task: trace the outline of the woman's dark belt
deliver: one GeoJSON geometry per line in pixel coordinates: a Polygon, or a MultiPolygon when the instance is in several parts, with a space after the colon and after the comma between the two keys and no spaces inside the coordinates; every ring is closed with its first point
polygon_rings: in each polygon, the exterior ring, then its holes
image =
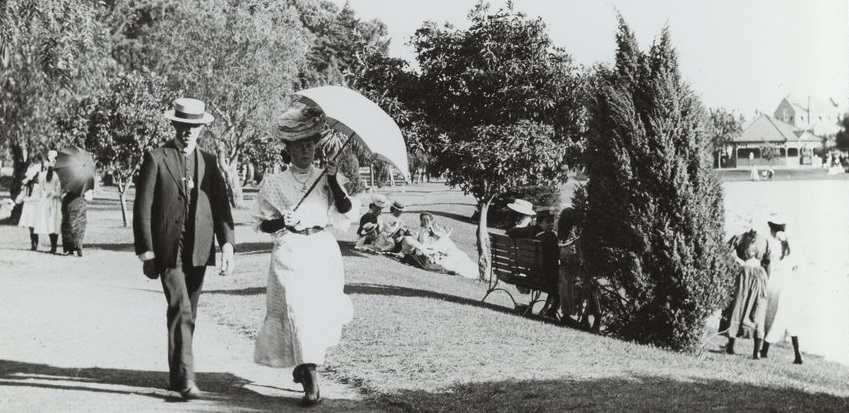
{"type": "Polygon", "coordinates": [[[289,232],[302,235],[311,235],[320,232],[324,230],[324,227],[318,226],[312,226],[314,227],[309,227],[301,230],[297,230],[293,227],[285,227],[285,229],[289,232]]]}

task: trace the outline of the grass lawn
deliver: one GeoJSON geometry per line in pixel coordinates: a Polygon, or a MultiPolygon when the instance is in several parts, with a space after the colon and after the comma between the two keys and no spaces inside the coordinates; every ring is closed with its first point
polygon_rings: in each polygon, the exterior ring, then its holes
{"type": "MultiPolygon", "coordinates": [[[[515,314],[510,299],[501,291],[481,303],[487,284],[458,277],[425,272],[385,257],[354,252],[354,229],[337,235],[343,252],[346,271],[346,290],[354,304],[354,320],[344,328],[342,343],[331,349],[321,372],[359,388],[370,398],[403,412],[506,412],[731,411],[772,412],[776,411],[849,412],[849,367],[806,353],[804,366],[793,365],[788,342],[774,345],[767,360],[750,360],[751,340],[737,340],[738,355],[725,355],[719,348],[724,339],[713,336],[699,356],[680,354],[596,335],[515,314]]],[[[817,203],[835,212],[845,210],[846,182],[790,180],[766,183],[734,182],[726,183],[727,226],[731,231],[749,216],[761,214],[781,199],[790,198],[780,212],[806,224],[788,228],[799,233],[797,253],[811,252],[810,264],[822,263],[810,275],[813,284],[821,286],[813,294],[824,297],[823,289],[835,294],[810,305],[817,321],[844,335],[847,314],[846,289],[849,267],[845,241],[849,235],[849,212],[827,215],[803,202],[806,189],[839,193],[835,200],[817,203]],[[750,202],[753,190],[764,193],[759,202],[750,202]],[[824,221],[803,221],[807,215],[824,221]],[[810,226],[827,228],[811,231],[810,226]]],[[[237,210],[237,267],[234,275],[223,279],[210,273],[200,305],[202,311],[248,336],[254,337],[264,316],[266,282],[270,248],[269,236],[252,231],[248,210],[237,210]]],[[[418,226],[417,212],[427,210],[456,229],[452,237],[460,248],[475,258],[474,223],[468,220],[474,209],[473,199],[435,183],[379,190],[409,206],[402,218],[412,227],[418,226]]],[[[89,214],[88,248],[131,250],[131,229],[121,227],[121,217],[114,188],[103,188],[89,214]]],[[[801,335],[803,352],[817,341],[809,335],[801,335]]],[[[527,297],[514,293],[518,300],[527,302],[527,297]]]]}
{"type": "MultiPolygon", "coordinates": [[[[715,336],[700,356],[684,355],[603,337],[514,314],[509,297],[499,291],[482,303],[486,283],[422,271],[385,257],[362,254],[353,250],[353,230],[338,234],[346,265],[346,289],[355,306],[354,320],[344,330],[342,344],[330,350],[322,370],[337,379],[353,384],[370,396],[406,411],[419,412],[563,411],[570,410],[594,412],[629,411],[849,411],[849,367],[808,355],[803,366],[792,365],[792,351],[786,343],[774,346],[768,360],[750,361],[751,341],[738,340],[736,357],[720,352],[724,339],[715,336]]],[[[205,311],[212,311],[221,320],[253,338],[264,314],[264,294],[270,246],[266,238],[242,224],[238,231],[238,270],[227,288],[206,292],[201,303],[205,311]]],[[[474,223],[468,220],[474,207],[472,199],[438,184],[426,184],[383,192],[408,204],[408,212],[401,217],[410,225],[417,226],[417,211],[430,210],[441,220],[455,227],[453,238],[461,249],[475,258],[474,223]]],[[[249,219],[245,211],[237,211],[237,220],[246,223],[249,219]]],[[[728,199],[729,205],[743,205],[735,199],[728,199]]],[[[731,191],[735,198],[748,191],[731,191]]]]}

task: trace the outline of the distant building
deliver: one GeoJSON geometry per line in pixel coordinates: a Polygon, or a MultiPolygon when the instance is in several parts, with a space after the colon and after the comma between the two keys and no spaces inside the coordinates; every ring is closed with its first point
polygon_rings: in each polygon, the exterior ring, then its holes
{"type": "Polygon", "coordinates": [[[745,123],[741,134],[733,139],[727,147],[723,156],[722,167],[774,166],[789,167],[819,167],[819,162],[814,161],[814,150],[822,149],[825,138],[818,136],[810,131],[761,113],[760,115],[745,123]]]}
{"type": "Polygon", "coordinates": [[[837,134],[841,129],[840,124],[842,113],[837,102],[833,99],[801,98],[786,96],[780,103],[774,113],[774,117],[799,129],[807,130],[817,136],[829,138],[837,134]]]}

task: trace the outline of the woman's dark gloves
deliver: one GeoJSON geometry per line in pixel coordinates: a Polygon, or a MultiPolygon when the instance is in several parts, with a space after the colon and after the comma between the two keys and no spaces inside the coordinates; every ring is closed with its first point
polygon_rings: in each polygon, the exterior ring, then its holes
{"type": "Polygon", "coordinates": [[[286,227],[285,219],[281,217],[276,219],[269,220],[265,220],[260,223],[260,231],[267,233],[274,233],[286,227]]]}

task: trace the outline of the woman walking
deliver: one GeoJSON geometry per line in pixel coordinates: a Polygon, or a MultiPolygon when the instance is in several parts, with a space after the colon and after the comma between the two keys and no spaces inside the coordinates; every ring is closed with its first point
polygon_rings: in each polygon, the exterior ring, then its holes
{"type": "Polygon", "coordinates": [[[79,191],[72,191],[66,192],[61,202],[61,225],[63,252],[67,255],[75,255],[79,257],[83,256],[82,247],[87,225],[87,203],[93,199],[94,179],[90,179],[79,191]]]}
{"type": "Polygon", "coordinates": [[[260,364],[281,368],[293,367],[294,382],[303,384],[304,394],[302,405],[313,406],[321,400],[316,367],[324,362],[326,349],[340,342],[342,326],[352,319],[352,306],[349,298],[343,293],[344,272],[341,254],[336,239],[324,228],[331,225],[343,230],[349,228],[352,217],[358,217],[359,203],[355,209],[343,186],[345,179],[337,176],[337,167],[330,162],[326,168],[327,175],[322,175],[322,169],[313,165],[316,147],[325,124],[324,114],[317,108],[289,109],[277,120],[280,136],[292,158],[289,170],[269,176],[262,183],[257,197],[254,211],[259,230],[272,234],[273,242],[267,292],[267,315],[258,334],[255,351],[255,361],[260,364]],[[319,184],[306,197],[298,209],[293,210],[317,179],[319,184]]]}
{"type": "Polygon", "coordinates": [[[796,267],[791,264],[788,258],[790,254],[790,245],[785,233],[786,223],[777,218],[772,218],[768,223],[770,230],[770,235],[768,239],[770,246],[769,264],[767,268],[769,275],[769,280],[767,284],[767,303],[765,325],[765,336],[760,355],[765,359],[768,355],[770,344],[783,341],[789,336],[795,353],[794,364],[802,364],[802,359],[797,331],[799,323],[797,319],[801,306],[797,297],[796,267]]]}
{"type": "Polygon", "coordinates": [[[769,244],[766,238],[752,228],[751,230],[731,238],[728,243],[739,266],[736,270],[736,276],[734,294],[731,302],[724,312],[720,324],[720,332],[728,337],[726,348],[727,354],[734,354],[735,338],[754,338],[753,358],[758,359],[762,340],[764,336],[764,329],[766,313],[766,288],[768,276],[766,268],[769,262],[770,253],[769,244]]]}

